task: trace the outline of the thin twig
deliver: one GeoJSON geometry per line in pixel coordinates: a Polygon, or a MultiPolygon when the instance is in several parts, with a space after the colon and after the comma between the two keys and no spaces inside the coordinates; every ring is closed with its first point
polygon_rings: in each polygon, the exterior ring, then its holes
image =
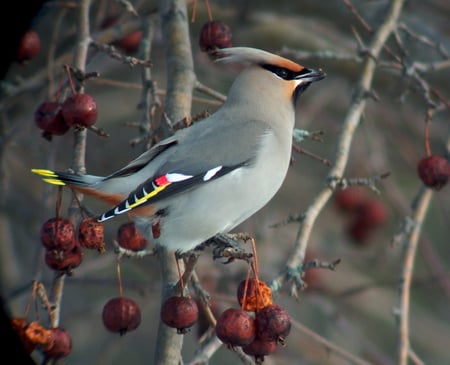
{"type": "Polygon", "coordinates": [[[292,326],[296,329],[305,334],[310,338],[324,346],[327,350],[332,352],[353,364],[362,365],[371,365],[370,363],[354,355],[321,336],[315,332],[298,322],[292,319],[292,326]]]}
{"type": "Polygon", "coordinates": [[[407,365],[411,349],[410,348],[409,335],[410,337],[409,328],[410,292],[413,275],[414,261],[421,230],[433,193],[431,189],[423,187],[419,193],[417,199],[417,205],[414,212],[413,218],[414,224],[413,229],[404,244],[403,258],[402,260],[403,264],[399,280],[399,302],[398,307],[395,312],[398,320],[398,346],[397,365],[407,365]]]}

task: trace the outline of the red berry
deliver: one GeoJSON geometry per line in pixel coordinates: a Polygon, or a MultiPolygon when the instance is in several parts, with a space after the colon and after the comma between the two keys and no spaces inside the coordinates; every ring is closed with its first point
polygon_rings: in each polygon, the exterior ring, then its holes
{"type": "Polygon", "coordinates": [[[30,60],[38,55],[40,51],[41,47],[40,37],[36,32],[32,30],[28,30],[22,37],[19,44],[16,55],[16,59],[19,63],[23,63],[30,60]]]}
{"type": "Polygon", "coordinates": [[[450,173],[450,165],[449,161],[445,158],[441,156],[437,155],[433,155],[421,159],[418,164],[417,169],[418,174],[423,183],[428,187],[438,190],[444,187],[447,183],[449,179],[450,173]]]}
{"type": "Polygon", "coordinates": [[[54,217],[49,219],[42,225],[40,233],[41,242],[46,248],[50,250],[67,251],[72,250],[76,244],[75,230],[73,224],[69,219],[61,217],[54,217]]]}
{"type": "Polygon", "coordinates": [[[80,245],[85,248],[90,249],[96,249],[101,253],[105,253],[104,231],[104,227],[102,223],[98,222],[97,219],[89,217],[90,218],[84,218],[80,223],[78,229],[78,236],[80,245]]]}
{"type": "Polygon", "coordinates": [[[96,102],[94,98],[88,94],[82,93],[77,93],[67,98],[62,105],[62,115],[66,123],[71,126],[76,126],[89,127],[96,123],[97,117],[97,106],[96,102]]]}
{"type": "Polygon", "coordinates": [[[56,359],[68,356],[71,352],[72,348],[72,342],[71,337],[69,332],[63,329],[59,328],[53,328],[49,330],[50,334],[50,340],[48,343],[41,347],[42,352],[49,358],[56,359]]]}
{"type": "Polygon", "coordinates": [[[242,349],[247,355],[254,356],[256,364],[262,364],[264,361],[264,356],[271,354],[276,351],[277,347],[277,341],[266,341],[256,337],[251,343],[243,347],[242,349]]]}
{"type": "Polygon", "coordinates": [[[117,297],[109,300],[104,306],[102,314],[102,319],[105,327],[111,332],[115,332],[123,335],[127,332],[134,330],[140,325],[141,319],[141,313],[138,304],[132,299],[125,297],[117,297]]]}
{"type": "Polygon", "coordinates": [[[39,105],[35,112],[34,117],[35,122],[37,126],[45,132],[50,135],[62,135],[66,133],[70,128],[70,127],[65,121],[62,115],[61,109],[61,105],[59,103],[50,101],[45,101],[39,105]]]}
{"type": "Polygon", "coordinates": [[[200,31],[199,42],[200,49],[205,52],[213,51],[217,48],[225,48],[233,46],[231,40],[232,38],[232,34],[230,29],[228,25],[221,21],[207,21],[202,27],[200,31]]]}
{"type": "MultiPolygon", "coordinates": [[[[138,30],[133,32],[114,42],[114,45],[121,49],[124,53],[130,54],[134,53],[139,49],[142,39],[143,35],[143,31],[138,30]]],[[[110,15],[105,18],[100,25],[100,28],[103,29],[107,28],[116,24],[119,19],[116,15],[110,15]]]]}
{"type": "Polygon", "coordinates": [[[355,213],[356,214],[356,218],[361,224],[374,227],[379,226],[385,223],[387,219],[387,211],[384,205],[381,201],[374,199],[368,199],[362,203],[355,213]]]}
{"type": "Polygon", "coordinates": [[[48,250],[46,251],[45,260],[47,266],[53,270],[57,271],[61,271],[71,273],[72,270],[80,265],[83,259],[83,253],[81,248],[77,243],[71,251],[48,250]]]}
{"type": "Polygon", "coordinates": [[[217,320],[216,327],[216,332],[217,336],[222,342],[231,347],[238,346],[245,346],[252,342],[255,337],[255,320],[249,313],[241,309],[229,308],[222,313],[217,320]]]}
{"type": "Polygon", "coordinates": [[[148,242],[136,227],[134,222],[128,222],[123,224],[119,227],[117,236],[118,244],[122,247],[129,250],[135,251],[139,251],[144,249],[148,244],[148,242]]]}
{"type": "Polygon", "coordinates": [[[367,199],[354,213],[354,215],[347,228],[347,233],[354,243],[361,245],[367,244],[370,240],[378,227],[379,227],[386,222],[388,215],[385,207],[380,200],[372,199],[367,199]]]}
{"type": "Polygon", "coordinates": [[[291,322],[289,314],[283,308],[278,305],[273,304],[266,307],[256,313],[255,321],[256,325],[257,337],[263,341],[273,341],[283,344],[291,329],[291,322]]]}
{"type": "Polygon", "coordinates": [[[136,52],[139,48],[143,35],[142,31],[138,30],[129,34],[121,39],[117,41],[116,45],[126,53],[130,54],[136,52]]]}
{"type": "Polygon", "coordinates": [[[375,230],[373,226],[366,224],[365,222],[358,219],[353,219],[355,220],[351,221],[347,227],[346,232],[351,241],[356,244],[362,246],[368,244],[374,234],[375,230]]]}
{"type": "Polygon", "coordinates": [[[197,322],[198,318],[198,308],[197,304],[195,300],[189,297],[172,296],[167,299],[164,303],[161,309],[161,318],[164,323],[168,326],[177,329],[177,333],[182,334],[188,332],[190,328],[197,322]]]}
{"type": "Polygon", "coordinates": [[[337,208],[346,213],[352,212],[356,209],[365,201],[366,197],[361,188],[357,187],[347,187],[349,188],[336,190],[334,194],[334,201],[337,208]]]}

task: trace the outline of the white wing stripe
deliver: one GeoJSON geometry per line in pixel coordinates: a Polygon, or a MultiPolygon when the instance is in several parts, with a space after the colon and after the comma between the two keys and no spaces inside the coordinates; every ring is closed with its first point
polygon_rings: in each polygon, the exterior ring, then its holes
{"type": "Polygon", "coordinates": [[[193,175],[188,175],[177,173],[169,173],[165,175],[168,181],[172,183],[174,182],[178,182],[183,181],[189,179],[193,177],[193,175]]]}
{"type": "Polygon", "coordinates": [[[222,166],[218,166],[206,172],[206,173],[203,178],[203,181],[207,181],[214,177],[215,174],[222,169],[222,166]]]}

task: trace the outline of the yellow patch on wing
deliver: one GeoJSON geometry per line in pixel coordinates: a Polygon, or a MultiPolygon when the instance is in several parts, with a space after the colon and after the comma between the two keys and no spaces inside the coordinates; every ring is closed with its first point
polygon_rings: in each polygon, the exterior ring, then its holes
{"type": "Polygon", "coordinates": [[[157,187],[149,193],[142,197],[143,198],[138,199],[133,203],[129,205],[129,209],[132,209],[137,207],[144,203],[152,197],[157,195],[160,192],[170,185],[171,184],[168,184],[160,186],[157,187]]]}

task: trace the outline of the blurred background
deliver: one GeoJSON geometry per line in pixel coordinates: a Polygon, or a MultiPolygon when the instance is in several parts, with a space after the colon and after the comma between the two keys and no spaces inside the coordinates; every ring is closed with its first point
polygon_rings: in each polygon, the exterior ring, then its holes
{"type": "MultiPolygon", "coordinates": [[[[308,243],[307,258],[327,262],[342,259],[335,271],[324,269],[308,269],[305,279],[308,286],[295,300],[284,287],[275,298],[275,302],[286,308],[295,322],[305,326],[342,349],[371,364],[396,364],[397,348],[396,308],[403,246],[393,239],[401,232],[403,220],[413,212],[416,197],[423,185],[417,174],[417,163],[426,154],[424,140],[425,120],[429,103],[420,86],[399,67],[391,67],[395,59],[387,52],[382,52],[373,85],[377,100],[369,100],[359,127],[354,135],[345,178],[368,178],[391,172],[388,177],[377,182],[378,194],[366,187],[361,190],[365,197],[380,202],[384,219],[368,238],[360,236],[336,193],[319,215],[308,243]]],[[[282,189],[268,205],[236,230],[250,233],[257,241],[261,279],[269,283],[280,273],[291,254],[299,227],[299,222],[285,223],[289,216],[302,214],[325,184],[330,167],[323,160],[333,163],[338,139],[361,71],[361,52],[383,19],[389,0],[351,0],[241,1],[209,0],[212,16],[230,26],[233,46],[250,46],[285,55],[308,67],[321,68],[327,73],[327,79],[311,86],[298,102],[297,128],[322,132],[322,141],[306,140],[298,146],[321,159],[294,151],[292,165],[282,189]],[[372,29],[367,29],[351,12],[350,3],[372,29]]],[[[62,64],[70,64],[75,45],[77,1],[47,1],[28,25],[40,36],[40,52],[27,62],[12,61],[2,81],[0,144],[1,150],[0,289],[8,314],[23,317],[31,299],[33,279],[42,282],[50,293],[54,274],[44,261],[44,249],[40,242],[40,228],[45,221],[55,215],[57,190],[30,173],[31,168],[67,169],[72,164],[73,131],[46,140],[34,121],[35,109],[66,79],[62,64]]],[[[159,318],[161,282],[158,262],[155,257],[122,260],[121,266],[124,294],[137,302],[142,312],[142,322],[137,329],[122,336],[106,331],[101,316],[103,305],[119,293],[113,243],[121,219],[105,224],[106,253],[85,249],[82,262],[66,280],[61,307],[60,326],[70,331],[73,343],[71,355],[61,361],[65,364],[146,364],[154,355],[159,318]]],[[[450,201],[449,186],[434,192],[424,223],[415,262],[410,301],[410,341],[415,353],[426,364],[450,364],[448,346],[450,335],[450,256],[449,243],[450,201]]],[[[141,120],[141,66],[132,67],[92,48],[85,71],[98,72],[100,76],[86,81],[86,91],[96,99],[98,110],[97,127],[106,131],[110,137],[102,137],[88,129],[86,163],[87,173],[106,175],[121,167],[144,150],[144,144],[130,145],[140,131],[130,125],[141,120]]],[[[447,156],[449,143],[450,57],[450,3],[445,0],[409,0],[404,7],[397,32],[398,42],[391,37],[387,46],[409,66],[418,63],[448,63],[421,73],[436,103],[444,105],[436,111],[429,126],[431,148],[434,154],[447,156]]],[[[201,284],[209,292],[218,314],[227,307],[237,307],[236,289],[248,270],[243,262],[227,264],[213,260],[210,251],[204,251],[197,266],[201,284]]],[[[342,364],[357,363],[332,351],[294,325],[285,345],[264,360],[268,364],[342,364]]],[[[195,19],[189,22],[195,73],[199,82],[225,95],[237,72],[214,64],[199,47],[199,31],[208,18],[205,2],[197,1],[195,19]]],[[[154,1],[131,1],[139,16],[156,18],[151,56],[151,74],[163,106],[167,74],[165,42],[159,27],[158,3],[154,1]]],[[[118,14],[123,25],[135,19],[120,2],[101,0],[92,3],[91,33],[110,42],[102,23],[110,14],[118,14]]],[[[206,112],[213,113],[220,103],[196,89],[191,116],[206,112]]],[[[198,323],[185,337],[182,354],[186,364],[195,355],[202,326],[198,323]]],[[[232,351],[223,346],[210,360],[211,364],[227,364],[238,359],[232,351]]],[[[46,311],[33,304],[27,319],[47,324],[46,311]]],[[[66,213],[71,197],[70,192],[64,190],[61,211],[66,213]]],[[[86,198],[85,203],[93,212],[102,212],[104,207],[86,198]]],[[[137,49],[120,50],[137,57],[137,49]]],[[[192,15],[194,2],[188,2],[188,15],[192,15]]],[[[36,352],[32,355],[39,363],[41,355],[36,352]]],[[[119,28],[112,36],[123,37],[119,28]]]]}

